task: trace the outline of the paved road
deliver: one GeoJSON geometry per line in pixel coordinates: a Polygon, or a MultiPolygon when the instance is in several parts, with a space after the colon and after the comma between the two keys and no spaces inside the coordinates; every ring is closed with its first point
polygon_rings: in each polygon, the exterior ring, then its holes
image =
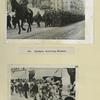
{"type": "MultiPolygon", "coordinates": [[[[13,94],[15,95],[11,95],[11,100],[34,100],[34,98],[32,97],[25,98],[24,96],[20,97],[19,94],[13,94]]],[[[59,97],[52,99],[54,100],[60,100],[57,98],[59,97]]],[[[62,97],[63,99],[64,100],[65,96],[62,97]]],[[[37,98],[37,100],[40,100],[40,98],[37,98]]],[[[50,100],[49,98],[48,100],[50,100]]]]}
{"type": "MultiPolygon", "coordinates": [[[[10,39],[59,39],[74,40],[81,40],[85,39],[85,21],[80,21],[82,22],[79,22],[69,25],[62,27],[49,27],[45,28],[44,25],[44,23],[42,23],[40,28],[37,28],[36,24],[34,23],[32,27],[32,32],[28,33],[26,31],[22,31],[22,32],[19,36],[18,31],[18,29],[14,30],[16,29],[11,30],[10,28],[7,32],[7,38],[10,39]]],[[[24,26],[27,27],[27,25],[24,26]]]]}

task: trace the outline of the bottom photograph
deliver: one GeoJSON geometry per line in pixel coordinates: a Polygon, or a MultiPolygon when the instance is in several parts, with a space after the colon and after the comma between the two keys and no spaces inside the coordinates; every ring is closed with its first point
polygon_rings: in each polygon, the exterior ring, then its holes
{"type": "Polygon", "coordinates": [[[14,68],[10,68],[11,77],[10,78],[10,94],[11,100],[76,100],[76,82],[76,67],[70,68],[42,68],[24,67],[12,67],[14,68]]]}

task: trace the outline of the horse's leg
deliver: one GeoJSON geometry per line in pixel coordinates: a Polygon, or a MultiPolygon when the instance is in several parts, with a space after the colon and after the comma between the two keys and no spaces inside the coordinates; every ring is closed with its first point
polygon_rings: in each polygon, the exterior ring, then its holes
{"type": "Polygon", "coordinates": [[[18,21],[18,26],[19,30],[18,34],[21,34],[21,30],[20,21],[18,21]]]}
{"type": "Polygon", "coordinates": [[[29,31],[31,31],[31,22],[29,22],[29,31]]]}
{"type": "Polygon", "coordinates": [[[45,27],[47,27],[47,21],[45,21],[45,27]]]}
{"type": "Polygon", "coordinates": [[[32,31],[31,29],[31,25],[32,25],[30,22],[30,33],[32,31]]]}
{"type": "Polygon", "coordinates": [[[27,32],[29,32],[29,22],[27,18],[27,21],[28,25],[27,32]]]}
{"type": "Polygon", "coordinates": [[[28,26],[27,32],[29,32],[29,23],[28,26]]]}
{"type": "Polygon", "coordinates": [[[31,31],[31,20],[27,19],[28,27],[27,32],[31,31]]]}
{"type": "Polygon", "coordinates": [[[31,23],[28,23],[28,27],[27,32],[31,31],[31,23]]]}
{"type": "Polygon", "coordinates": [[[22,30],[26,31],[25,27],[24,29],[23,26],[24,21],[22,19],[21,21],[21,26],[22,30]]]}

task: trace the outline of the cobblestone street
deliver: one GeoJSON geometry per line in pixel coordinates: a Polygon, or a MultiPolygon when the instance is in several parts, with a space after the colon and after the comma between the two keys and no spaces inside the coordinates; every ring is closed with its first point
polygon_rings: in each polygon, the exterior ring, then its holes
{"type": "MultiPolygon", "coordinates": [[[[36,24],[37,23],[33,23],[32,28],[32,32],[27,33],[26,31],[22,31],[22,32],[19,36],[18,31],[18,29],[8,29],[7,32],[7,39],[59,39],[74,40],[84,40],[85,38],[85,21],[80,21],[82,22],[79,22],[72,24],[62,27],[49,27],[45,28],[44,23],[41,23],[41,27],[39,29],[36,24]]],[[[25,25],[24,26],[27,30],[27,25],[25,25]]]]}

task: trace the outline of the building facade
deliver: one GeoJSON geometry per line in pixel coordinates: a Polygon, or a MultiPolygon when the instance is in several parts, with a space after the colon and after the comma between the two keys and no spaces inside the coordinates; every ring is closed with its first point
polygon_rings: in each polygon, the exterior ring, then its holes
{"type": "Polygon", "coordinates": [[[84,6],[83,0],[51,0],[52,4],[52,6],[51,4],[52,8],[54,8],[56,10],[61,10],[70,12],[78,14],[84,14],[85,7],[84,6]]]}
{"type": "Polygon", "coordinates": [[[50,8],[57,10],[61,10],[70,12],[78,14],[84,14],[85,9],[83,0],[32,0],[35,1],[34,4],[35,5],[38,7],[41,7],[43,5],[44,6],[48,6],[50,8]]]}

